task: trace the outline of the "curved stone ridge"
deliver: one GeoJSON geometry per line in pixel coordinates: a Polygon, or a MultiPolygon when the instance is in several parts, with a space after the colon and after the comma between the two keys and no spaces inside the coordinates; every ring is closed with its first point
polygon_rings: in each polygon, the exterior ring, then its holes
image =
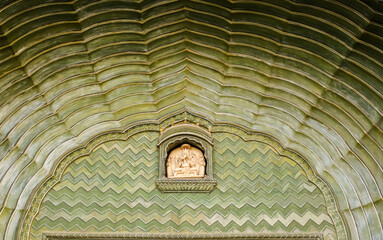
{"type": "Polygon", "coordinates": [[[333,188],[353,239],[380,239],[383,235],[383,117],[383,38],[382,5],[372,0],[300,1],[214,1],[187,0],[173,1],[111,1],[107,0],[49,1],[9,0],[0,3],[0,197],[0,239],[14,239],[30,196],[43,181],[52,175],[58,159],[103,132],[121,129],[141,121],[156,121],[177,112],[187,109],[219,122],[230,122],[270,135],[281,141],[283,145],[302,154],[319,175],[333,188]]]}

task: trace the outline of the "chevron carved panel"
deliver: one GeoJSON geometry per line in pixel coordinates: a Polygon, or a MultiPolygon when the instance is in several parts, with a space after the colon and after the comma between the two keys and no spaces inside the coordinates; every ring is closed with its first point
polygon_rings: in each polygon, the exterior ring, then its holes
{"type": "Polygon", "coordinates": [[[158,132],[145,132],[136,134],[124,141],[112,141],[101,144],[92,151],[90,155],[79,158],[70,164],[63,173],[61,180],[46,194],[39,211],[32,223],[30,239],[42,239],[45,232],[118,232],[141,233],[276,233],[323,233],[325,239],[336,239],[336,234],[332,221],[327,212],[325,200],[319,188],[309,181],[304,171],[295,161],[279,155],[268,145],[254,141],[245,141],[238,137],[228,133],[214,133],[214,168],[215,178],[218,182],[217,188],[209,194],[177,193],[162,193],[155,187],[158,171],[158,153],[156,145],[159,137],[158,132]]]}

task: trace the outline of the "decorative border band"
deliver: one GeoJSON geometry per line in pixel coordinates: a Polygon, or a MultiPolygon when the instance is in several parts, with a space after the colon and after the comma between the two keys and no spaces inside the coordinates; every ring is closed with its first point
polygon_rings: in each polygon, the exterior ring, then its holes
{"type": "Polygon", "coordinates": [[[179,180],[171,179],[173,180],[166,179],[168,180],[158,180],[157,179],[156,184],[158,188],[161,192],[201,192],[208,193],[212,191],[216,186],[218,181],[214,180],[179,180]]]}
{"type": "Polygon", "coordinates": [[[264,143],[276,150],[279,155],[284,156],[294,161],[304,170],[307,175],[308,179],[318,187],[324,196],[328,213],[332,220],[336,229],[338,240],[343,240],[347,239],[347,231],[345,225],[337,207],[337,203],[328,185],[320,178],[316,175],[312,168],[309,164],[301,155],[297,153],[292,150],[284,148],[278,141],[268,136],[261,133],[248,132],[241,128],[227,124],[223,125],[215,125],[212,133],[230,133],[239,137],[240,137],[246,141],[256,141],[264,143]]]}
{"type": "Polygon", "coordinates": [[[116,239],[147,240],[157,240],[168,239],[185,240],[189,239],[204,240],[231,240],[235,239],[242,240],[271,240],[288,239],[311,240],[323,240],[323,235],[319,233],[259,233],[255,234],[233,233],[204,234],[187,233],[183,234],[178,233],[176,234],[170,234],[166,233],[162,234],[148,234],[144,233],[140,234],[124,233],[45,233],[43,239],[46,240],[60,240],[65,239],[69,240],[86,239],[94,240],[111,239],[116,239]]]}

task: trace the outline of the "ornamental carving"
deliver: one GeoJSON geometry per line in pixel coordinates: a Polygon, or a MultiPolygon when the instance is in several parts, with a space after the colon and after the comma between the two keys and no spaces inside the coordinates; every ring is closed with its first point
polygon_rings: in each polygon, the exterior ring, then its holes
{"type": "Polygon", "coordinates": [[[166,166],[167,166],[167,178],[201,178],[205,177],[205,168],[206,164],[203,153],[201,150],[188,144],[182,144],[181,146],[171,151],[168,158],[166,166]]]}
{"type": "Polygon", "coordinates": [[[212,149],[213,145],[211,133],[208,129],[198,125],[183,123],[171,126],[161,132],[158,145],[160,154],[159,163],[159,177],[156,181],[157,188],[162,192],[199,192],[210,193],[216,186],[218,182],[214,179],[212,149]]]}

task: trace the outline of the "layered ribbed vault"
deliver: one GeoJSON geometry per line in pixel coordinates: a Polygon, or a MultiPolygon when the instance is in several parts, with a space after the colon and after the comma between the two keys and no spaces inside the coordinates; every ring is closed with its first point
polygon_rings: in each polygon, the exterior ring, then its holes
{"type": "Polygon", "coordinates": [[[0,2],[0,105],[0,160],[0,239],[14,239],[31,195],[50,176],[62,157],[102,133],[124,129],[138,123],[154,121],[185,111],[204,116],[214,122],[236,124],[248,129],[266,134],[276,139],[284,146],[304,156],[316,172],[333,190],[352,239],[382,239],[383,187],[383,7],[378,2],[349,0],[327,1],[282,0],[278,1],[181,1],[103,1],[89,0],[67,1],[49,0],[23,1],[0,2]]]}

